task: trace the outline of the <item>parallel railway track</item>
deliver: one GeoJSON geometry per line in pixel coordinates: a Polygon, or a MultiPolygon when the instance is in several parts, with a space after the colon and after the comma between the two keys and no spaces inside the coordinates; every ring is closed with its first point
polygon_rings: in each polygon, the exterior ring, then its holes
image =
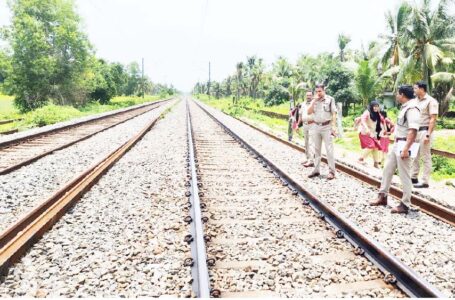
{"type": "Polygon", "coordinates": [[[66,126],[49,131],[3,142],[0,142],[0,175],[7,174],[56,151],[63,149],[93,136],[99,133],[129,120],[156,108],[170,100],[163,100],[139,107],[97,118],[88,121],[66,126]]]}
{"type": "MultiPolygon", "coordinates": [[[[366,267],[361,261],[366,259],[351,254],[364,255],[381,270],[387,283],[394,283],[409,296],[426,297],[442,297],[441,293],[413,271],[388,252],[378,243],[324,202],[311,194],[202,107],[198,108],[192,103],[190,113],[198,116],[190,122],[189,136],[194,142],[195,157],[188,157],[194,161],[191,180],[199,180],[191,185],[199,186],[202,205],[202,219],[197,221],[206,223],[204,232],[200,231],[193,234],[205,240],[207,251],[209,270],[210,285],[206,287],[214,297],[223,296],[292,296],[296,297],[320,295],[325,296],[361,295],[361,290],[375,289],[381,295],[400,295],[392,293],[395,289],[382,281],[380,273],[371,272],[366,280],[361,276],[346,282],[338,277],[331,277],[326,274],[335,274],[345,267],[353,269],[351,263],[361,269],[366,267]],[[303,279],[309,274],[316,274],[312,281],[303,279]],[[355,247],[350,247],[343,238],[350,242],[355,247]],[[322,264],[317,264],[318,259],[322,260],[322,264]],[[335,259],[334,265],[328,262],[335,259]],[[248,156],[253,156],[259,163],[248,156]]],[[[193,264],[193,268],[199,268],[199,264],[193,264]]]]}
{"type": "MultiPolygon", "coordinates": [[[[411,197],[411,203],[417,206],[426,213],[438,219],[455,226],[455,211],[436,203],[426,199],[418,195],[413,193],[411,197]]],[[[339,162],[335,162],[337,170],[345,173],[369,185],[379,188],[381,183],[379,179],[375,178],[370,175],[355,169],[345,164],[339,162]]],[[[287,141],[250,123],[238,118],[232,117],[253,129],[275,140],[300,152],[305,153],[305,148],[294,143],[287,141]]],[[[392,185],[390,189],[390,194],[398,198],[401,198],[403,193],[401,189],[392,185]]],[[[324,155],[321,159],[324,163],[327,163],[327,159],[324,155]]]]}
{"type": "MultiPolygon", "coordinates": [[[[152,120],[137,134],[100,161],[91,166],[91,167],[60,189],[6,229],[0,233],[0,275],[5,275],[10,267],[37,241],[42,237],[44,233],[52,227],[65,213],[72,206],[124,155],[151,129],[160,118],[164,111],[152,120]]],[[[151,110],[147,106],[146,110],[151,110]]],[[[157,107],[155,105],[152,109],[157,107]]]]}

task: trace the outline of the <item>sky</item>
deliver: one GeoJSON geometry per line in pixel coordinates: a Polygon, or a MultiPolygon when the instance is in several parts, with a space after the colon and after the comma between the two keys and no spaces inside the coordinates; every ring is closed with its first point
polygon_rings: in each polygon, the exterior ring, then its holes
{"type": "MultiPolygon", "coordinates": [[[[211,61],[211,80],[221,80],[234,72],[236,63],[245,60],[247,56],[256,55],[264,59],[268,65],[282,55],[294,62],[302,54],[315,54],[326,51],[338,52],[337,39],[339,33],[347,34],[353,39],[347,48],[360,49],[362,42],[366,46],[381,33],[385,32],[385,12],[398,6],[401,0],[146,0],[74,0],[77,11],[83,19],[82,28],[87,34],[96,51],[97,56],[107,60],[124,63],[145,60],[145,72],[152,81],[171,84],[183,91],[190,91],[197,81],[208,81],[208,65],[211,61]]],[[[10,14],[5,0],[0,0],[0,27],[10,22],[10,14]]]]}

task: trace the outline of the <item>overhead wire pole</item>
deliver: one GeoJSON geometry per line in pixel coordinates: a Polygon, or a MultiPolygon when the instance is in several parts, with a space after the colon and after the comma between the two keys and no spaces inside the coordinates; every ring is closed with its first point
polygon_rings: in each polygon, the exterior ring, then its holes
{"type": "Polygon", "coordinates": [[[142,83],[142,98],[146,97],[145,96],[145,89],[144,74],[144,58],[142,58],[142,81],[141,79],[142,83]]]}
{"type": "Polygon", "coordinates": [[[209,102],[210,100],[210,92],[211,76],[211,65],[209,61],[209,70],[208,68],[209,72],[208,86],[208,90],[209,102]]]}

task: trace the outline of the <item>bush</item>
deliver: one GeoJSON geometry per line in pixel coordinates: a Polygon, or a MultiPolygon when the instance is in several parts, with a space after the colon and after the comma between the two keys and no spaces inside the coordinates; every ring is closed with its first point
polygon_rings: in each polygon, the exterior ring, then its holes
{"type": "Polygon", "coordinates": [[[278,105],[287,101],[289,101],[289,95],[286,89],[282,86],[278,84],[275,84],[267,94],[265,99],[264,102],[266,106],[278,105]]]}
{"type": "Polygon", "coordinates": [[[432,155],[432,162],[433,172],[437,172],[442,175],[451,175],[455,174],[455,164],[451,163],[450,159],[440,156],[436,155],[432,155]]]}
{"type": "Polygon", "coordinates": [[[75,117],[79,117],[83,115],[80,111],[73,107],[69,106],[64,106],[48,105],[43,107],[26,114],[24,117],[24,121],[27,125],[36,126],[40,127],[68,120],[75,117]]]}

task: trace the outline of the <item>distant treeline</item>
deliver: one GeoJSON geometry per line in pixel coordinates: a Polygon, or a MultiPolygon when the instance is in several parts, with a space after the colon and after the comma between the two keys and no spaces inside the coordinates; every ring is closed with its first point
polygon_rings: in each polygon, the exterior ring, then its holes
{"type": "Polygon", "coordinates": [[[98,101],[106,103],[115,96],[120,95],[165,94],[173,94],[177,92],[174,87],[160,84],[156,84],[146,77],[142,78],[141,70],[138,63],[134,62],[127,65],[113,62],[108,62],[100,58],[96,57],[94,49],[85,33],[81,29],[81,20],[75,11],[74,3],[70,0],[12,0],[8,2],[12,13],[12,24],[0,30],[0,39],[6,42],[6,46],[0,49],[0,92],[15,96],[15,103],[21,111],[29,111],[42,106],[49,102],[61,105],[81,105],[91,101],[98,101]]]}

